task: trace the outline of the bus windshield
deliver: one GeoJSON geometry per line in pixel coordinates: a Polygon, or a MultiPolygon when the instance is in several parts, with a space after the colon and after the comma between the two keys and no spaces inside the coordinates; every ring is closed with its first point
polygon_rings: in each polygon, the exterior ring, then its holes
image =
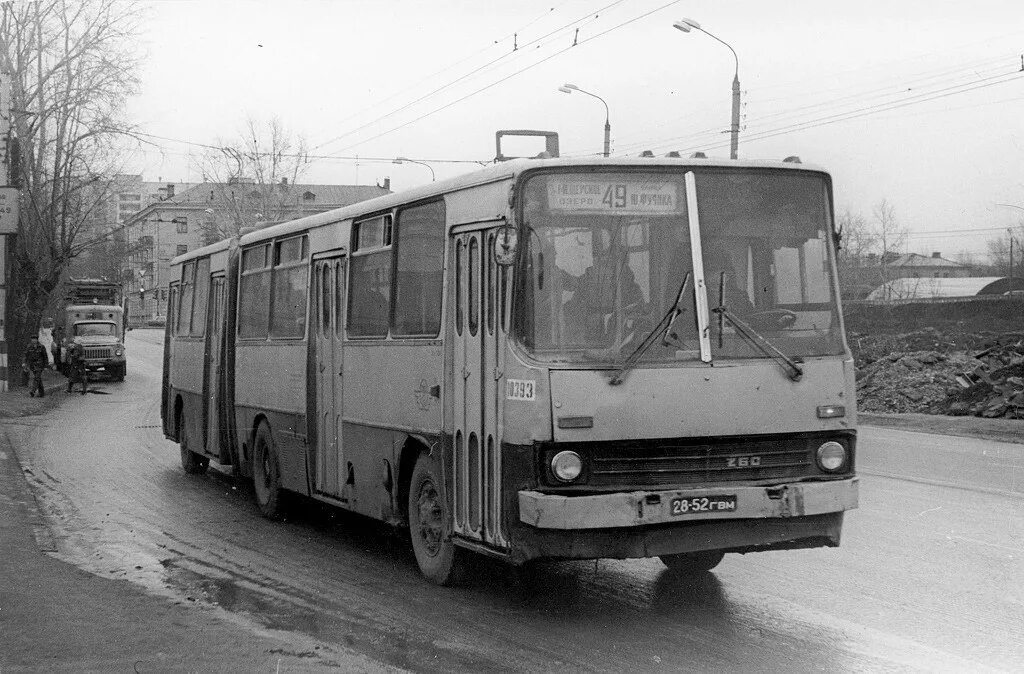
{"type": "Polygon", "coordinates": [[[695,294],[706,291],[713,358],[766,358],[766,353],[738,330],[726,317],[737,317],[780,351],[794,357],[841,354],[842,346],[828,244],[831,228],[828,186],[821,174],[765,169],[694,169],[699,219],[699,242],[691,241],[684,172],[561,173],[532,176],[525,185],[522,202],[523,241],[527,248],[517,308],[519,341],[534,357],[547,362],[618,364],[656,331],[658,335],[640,351],[640,362],[663,362],[700,358],[695,294]],[[704,287],[698,289],[692,256],[695,242],[701,246],[704,287]],[[675,305],[685,281],[687,286],[677,309],[675,305]]]}

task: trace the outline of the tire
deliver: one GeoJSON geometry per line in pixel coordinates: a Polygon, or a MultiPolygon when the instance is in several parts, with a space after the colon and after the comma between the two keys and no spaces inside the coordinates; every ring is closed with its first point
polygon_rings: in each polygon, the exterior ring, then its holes
{"type": "Polygon", "coordinates": [[[180,438],[179,442],[182,468],[187,474],[194,475],[199,475],[205,473],[209,464],[209,458],[191,451],[188,447],[187,436],[181,424],[181,416],[179,415],[177,426],[180,438]]]}
{"type": "Polygon", "coordinates": [[[673,572],[687,574],[695,574],[709,571],[717,566],[722,560],[725,552],[719,551],[700,551],[702,552],[684,553],[659,556],[660,560],[673,572]]]}
{"type": "Polygon", "coordinates": [[[126,375],[126,365],[123,365],[118,368],[112,379],[117,382],[124,382],[126,375]]]}
{"type": "Polygon", "coordinates": [[[281,484],[280,462],[271,431],[267,422],[261,422],[255,436],[252,468],[254,489],[257,504],[263,516],[272,519],[279,519],[284,515],[283,500],[283,492],[281,484]]]}
{"type": "Polygon", "coordinates": [[[464,575],[466,551],[457,548],[452,539],[452,529],[453,517],[442,487],[440,468],[435,459],[422,452],[417,459],[411,478],[408,502],[408,515],[412,547],[421,573],[432,582],[444,586],[457,585],[464,575]]]}

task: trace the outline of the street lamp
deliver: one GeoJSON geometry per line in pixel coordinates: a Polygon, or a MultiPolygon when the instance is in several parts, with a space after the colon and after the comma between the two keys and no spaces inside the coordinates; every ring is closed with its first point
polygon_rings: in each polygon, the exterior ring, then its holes
{"type": "Polygon", "coordinates": [[[432,178],[432,182],[436,180],[434,169],[427,163],[421,161],[415,160],[410,159],[406,157],[398,157],[394,159],[393,158],[392,163],[397,164],[402,164],[406,162],[410,163],[417,164],[424,166],[430,170],[432,178]]]}
{"type": "Polygon", "coordinates": [[[700,31],[727,47],[733,54],[735,62],[735,71],[732,87],[731,141],[730,146],[730,159],[736,159],[738,155],[738,144],[740,109],[740,85],[738,77],[738,57],[733,47],[715,35],[703,29],[697,21],[690,19],[684,18],[673,24],[675,28],[685,33],[695,30],[700,31]]]}
{"type": "Polygon", "coordinates": [[[567,83],[557,89],[564,93],[571,94],[574,90],[597,99],[604,105],[606,112],[606,119],[604,129],[604,148],[603,155],[607,158],[610,154],[610,119],[608,106],[604,99],[590,92],[584,90],[573,84],[567,83]]]}

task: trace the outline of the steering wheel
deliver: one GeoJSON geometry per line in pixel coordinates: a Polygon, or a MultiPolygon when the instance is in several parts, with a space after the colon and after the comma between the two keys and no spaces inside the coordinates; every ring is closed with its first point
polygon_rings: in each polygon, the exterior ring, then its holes
{"type": "Polygon", "coordinates": [[[784,309],[772,309],[749,314],[746,319],[750,324],[772,330],[782,330],[790,328],[796,323],[798,316],[795,312],[784,309]]]}

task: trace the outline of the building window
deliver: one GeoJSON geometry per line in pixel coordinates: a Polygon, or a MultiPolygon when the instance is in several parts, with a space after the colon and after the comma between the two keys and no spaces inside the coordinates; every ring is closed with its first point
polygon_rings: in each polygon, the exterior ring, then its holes
{"type": "Polygon", "coordinates": [[[316,195],[309,191],[307,191],[302,195],[303,201],[312,202],[316,200],[316,195]]]}
{"type": "Polygon", "coordinates": [[[188,252],[188,248],[187,244],[177,244],[176,249],[176,255],[182,255],[188,252]]]}
{"type": "Polygon", "coordinates": [[[183,217],[177,217],[172,220],[176,225],[176,229],[177,233],[182,234],[188,233],[188,226],[187,219],[183,217]]]}

